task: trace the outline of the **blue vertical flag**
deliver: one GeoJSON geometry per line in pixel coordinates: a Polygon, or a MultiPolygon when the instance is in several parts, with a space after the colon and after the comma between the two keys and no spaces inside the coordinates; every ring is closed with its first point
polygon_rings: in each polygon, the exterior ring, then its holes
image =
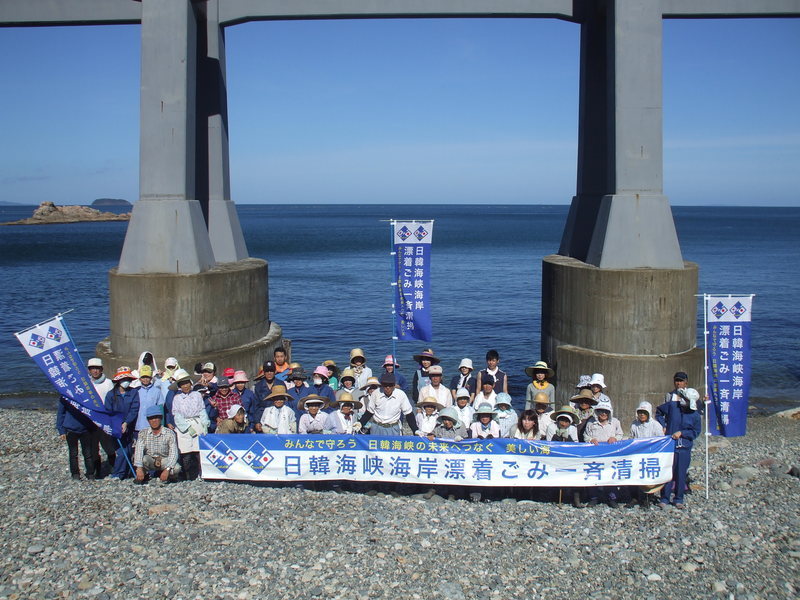
{"type": "Polygon", "coordinates": [[[707,328],[707,388],[711,403],[708,417],[709,431],[712,435],[721,435],[727,437],[742,436],[746,434],[746,428],[751,372],[750,327],[751,329],[752,296],[715,296],[705,295],[705,304],[707,328]]]}
{"type": "Polygon", "coordinates": [[[394,272],[395,296],[395,334],[398,340],[411,340],[432,341],[432,333],[430,303],[430,268],[433,221],[393,221],[394,272]]]}
{"type": "Polygon", "coordinates": [[[116,437],[121,437],[122,415],[109,415],[105,408],[103,400],[97,393],[86,368],[70,335],[60,315],[14,335],[48,378],[62,398],[93,421],[96,425],[107,433],[116,437]]]}

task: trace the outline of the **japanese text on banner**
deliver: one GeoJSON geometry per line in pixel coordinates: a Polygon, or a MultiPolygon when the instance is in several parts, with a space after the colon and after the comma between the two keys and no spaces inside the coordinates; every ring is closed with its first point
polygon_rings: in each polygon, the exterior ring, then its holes
{"type": "Polygon", "coordinates": [[[395,334],[399,340],[413,340],[432,341],[430,301],[430,268],[433,221],[397,221],[392,223],[394,255],[395,306],[396,316],[395,334]]]}

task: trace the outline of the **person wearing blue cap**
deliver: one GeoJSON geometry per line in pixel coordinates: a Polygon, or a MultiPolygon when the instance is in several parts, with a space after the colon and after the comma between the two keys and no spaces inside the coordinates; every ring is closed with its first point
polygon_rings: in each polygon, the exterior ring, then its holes
{"type": "Polygon", "coordinates": [[[178,460],[179,454],[176,435],[171,429],[162,427],[163,415],[163,406],[155,405],[147,408],[146,415],[149,428],[140,431],[134,452],[135,483],[140,484],[147,483],[149,472],[154,472],[160,481],[165,483],[175,481],[181,470],[178,460]]]}

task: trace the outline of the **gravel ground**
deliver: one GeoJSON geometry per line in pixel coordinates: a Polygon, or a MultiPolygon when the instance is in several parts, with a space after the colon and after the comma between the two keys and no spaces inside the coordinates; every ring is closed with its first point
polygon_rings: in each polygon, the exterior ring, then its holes
{"type": "Polygon", "coordinates": [[[487,600],[511,598],[729,598],[754,599],[797,598],[800,593],[800,479],[785,473],[800,462],[800,421],[776,417],[751,417],[747,437],[718,440],[712,448],[710,501],[702,488],[704,451],[695,449],[692,471],[696,489],[687,498],[688,510],[575,508],[550,501],[509,499],[478,503],[434,497],[425,501],[417,492],[400,495],[341,493],[203,481],[135,486],[129,481],[72,481],[68,475],[66,446],[55,436],[52,412],[0,410],[6,425],[0,429],[0,598],[317,598],[438,598],[487,600]]]}

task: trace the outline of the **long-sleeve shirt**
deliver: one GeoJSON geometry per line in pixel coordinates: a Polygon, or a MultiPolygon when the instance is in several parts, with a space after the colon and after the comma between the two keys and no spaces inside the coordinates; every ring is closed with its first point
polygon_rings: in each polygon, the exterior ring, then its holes
{"type": "Polygon", "coordinates": [[[596,439],[599,442],[606,442],[613,437],[618,441],[624,439],[624,434],[620,423],[617,418],[611,417],[605,423],[601,423],[593,416],[587,423],[584,433],[584,441],[589,442],[596,439]]]}
{"type": "Polygon", "coordinates": [[[320,411],[313,417],[308,413],[303,414],[300,419],[298,429],[298,433],[303,434],[321,434],[325,428],[325,424],[328,414],[324,413],[320,411]]]}
{"type": "Polygon", "coordinates": [[[419,392],[419,399],[424,400],[430,397],[435,398],[438,403],[442,405],[442,407],[447,407],[453,405],[454,403],[450,389],[441,384],[436,388],[432,385],[424,386],[419,392]]]}
{"type": "Polygon", "coordinates": [[[537,393],[546,393],[549,399],[549,404],[554,404],[555,400],[555,387],[549,382],[545,381],[545,382],[535,382],[528,384],[526,391],[526,409],[533,409],[535,404],[534,399],[537,393]]]}
{"type": "Polygon", "coordinates": [[[632,422],[630,429],[631,438],[644,438],[659,437],[664,435],[663,428],[661,424],[656,419],[650,418],[647,422],[642,423],[637,419],[632,422]]]}
{"type": "Polygon", "coordinates": [[[490,435],[494,438],[500,437],[500,427],[495,421],[491,421],[485,428],[479,421],[475,421],[470,426],[468,431],[470,438],[485,438],[490,435]]]}
{"type": "Polygon", "coordinates": [[[165,427],[161,427],[158,434],[154,434],[152,428],[145,429],[139,432],[138,439],[136,443],[133,463],[135,467],[143,467],[143,458],[145,455],[162,457],[162,468],[167,469],[174,467],[177,463],[179,454],[176,436],[172,430],[165,427]]]}

